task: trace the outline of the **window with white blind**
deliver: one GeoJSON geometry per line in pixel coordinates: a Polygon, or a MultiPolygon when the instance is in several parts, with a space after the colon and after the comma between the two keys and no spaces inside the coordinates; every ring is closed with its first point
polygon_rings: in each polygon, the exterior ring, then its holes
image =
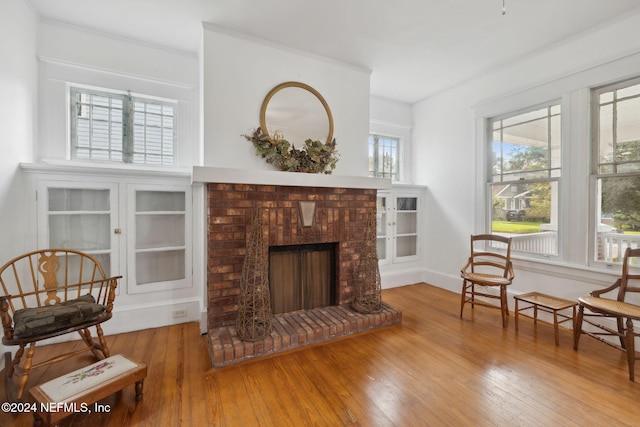
{"type": "Polygon", "coordinates": [[[162,100],[121,92],[114,92],[74,87],[70,87],[70,102],[71,114],[70,127],[71,159],[78,160],[101,161],[164,166],[174,166],[176,162],[176,102],[168,100],[162,100]]]}
{"type": "Polygon", "coordinates": [[[384,135],[372,134],[369,137],[369,177],[389,178],[393,181],[400,181],[402,177],[401,162],[402,139],[398,137],[384,135]]]}

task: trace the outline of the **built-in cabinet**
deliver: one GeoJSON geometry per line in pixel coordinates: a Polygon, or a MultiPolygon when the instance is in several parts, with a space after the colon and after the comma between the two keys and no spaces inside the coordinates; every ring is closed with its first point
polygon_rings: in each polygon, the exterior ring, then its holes
{"type": "Polygon", "coordinates": [[[420,253],[419,224],[420,189],[413,190],[405,188],[398,190],[379,191],[377,198],[377,252],[379,261],[381,265],[392,263],[397,263],[415,261],[419,258],[420,253]]]}
{"type": "Polygon", "coordinates": [[[204,275],[203,269],[194,268],[194,257],[199,257],[197,263],[204,265],[201,253],[194,255],[194,247],[201,248],[204,244],[204,194],[202,186],[192,184],[190,171],[113,167],[106,165],[80,165],[67,163],[61,164],[21,164],[24,186],[26,223],[24,245],[25,251],[55,247],[78,249],[96,256],[109,276],[123,276],[119,278],[113,318],[104,324],[105,333],[112,334],[191,321],[200,321],[203,331],[206,325],[206,314],[202,306],[204,275]]]}
{"type": "Polygon", "coordinates": [[[192,259],[191,250],[192,213],[191,186],[186,180],[159,179],[107,177],[95,181],[90,175],[34,174],[30,181],[35,188],[35,205],[37,221],[37,248],[57,247],[82,250],[97,257],[108,275],[122,275],[127,294],[148,293],[173,290],[191,286],[192,259]]]}

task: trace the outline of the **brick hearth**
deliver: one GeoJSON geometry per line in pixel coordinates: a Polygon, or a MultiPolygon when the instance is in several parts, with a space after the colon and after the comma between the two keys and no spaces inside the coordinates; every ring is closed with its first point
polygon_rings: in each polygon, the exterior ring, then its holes
{"type": "Polygon", "coordinates": [[[270,336],[265,339],[257,341],[243,341],[238,338],[234,326],[222,327],[209,331],[210,356],[213,367],[221,367],[252,359],[338,338],[370,330],[400,323],[402,316],[401,312],[383,303],[383,309],[380,313],[372,314],[360,314],[349,309],[347,305],[332,306],[276,315],[272,318],[272,326],[273,330],[270,336]]]}

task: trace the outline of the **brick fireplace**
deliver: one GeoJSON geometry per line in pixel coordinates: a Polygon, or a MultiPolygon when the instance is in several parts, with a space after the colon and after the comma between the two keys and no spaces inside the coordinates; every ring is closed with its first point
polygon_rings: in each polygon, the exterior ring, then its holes
{"type": "MultiPolygon", "coordinates": [[[[362,250],[369,209],[376,209],[376,181],[366,178],[366,184],[355,187],[327,185],[325,180],[329,178],[329,183],[342,183],[341,179],[330,176],[309,177],[304,174],[280,173],[275,180],[252,178],[259,182],[276,181],[272,183],[252,184],[244,176],[236,182],[216,182],[217,175],[209,178],[201,178],[201,182],[206,182],[207,216],[207,322],[213,366],[221,366],[264,354],[400,322],[401,313],[385,304],[382,313],[368,316],[348,310],[348,305],[354,295],[354,278],[362,250]],[[246,251],[247,237],[257,209],[262,209],[263,235],[269,247],[333,243],[335,248],[334,306],[274,316],[272,336],[263,342],[241,342],[235,333],[241,275],[246,251]],[[303,226],[300,201],[315,201],[314,220],[310,226],[303,226]],[[307,184],[308,179],[323,180],[321,186],[307,184]],[[296,178],[305,180],[303,185],[297,185],[296,178]]],[[[225,181],[233,180],[225,174],[225,181]]]]}
{"type": "Polygon", "coordinates": [[[326,243],[336,243],[336,304],[349,303],[353,295],[353,279],[358,260],[364,244],[363,240],[368,211],[376,208],[376,189],[359,189],[217,183],[210,183],[207,188],[208,210],[208,265],[207,269],[208,295],[208,329],[235,324],[237,312],[237,299],[245,252],[246,236],[255,215],[255,209],[262,208],[264,235],[269,246],[279,246],[326,243]],[[299,201],[316,201],[315,218],[312,226],[303,228],[299,213],[299,201]]]}

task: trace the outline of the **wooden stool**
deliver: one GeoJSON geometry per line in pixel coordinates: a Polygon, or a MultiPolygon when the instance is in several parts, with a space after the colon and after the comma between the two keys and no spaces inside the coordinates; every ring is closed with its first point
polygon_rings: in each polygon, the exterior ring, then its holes
{"type": "Polygon", "coordinates": [[[115,355],[62,376],[30,389],[30,393],[35,401],[34,426],[42,425],[43,420],[48,425],[56,425],[60,420],[73,413],[87,413],[101,411],[107,412],[110,408],[92,404],[122,389],[131,384],[135,383],[136,401],[143,400],[143,383],[147,373],[146,365],[135,362],[122,355],[115,355]]]}
{"type": "Polygon", "coordinates": [[[515,324],[516,332],[518,329],[518,316],[521,311],[533,308],[533,316],[522,314],[524,316],[534,319],[534,323],[538,321],[537,317],[538,309],[553,314],[553,321],[555,340],[555,344],[559,346],[559,336],[558,325],[561,323],[575,320],[577,301],[572,301],[536,292],[532,292],[526,294],[514,296],[515,302],[515,324]],[[572,307],[573,311],[571,316],[562,313],[558,313],[559,310],[567,309],[572,307]],[[530,303],[532,305],[519,309],[518,304],[519,301],[530,303]],[[558,317],[564,319],[559,321],[558,317]]]}

